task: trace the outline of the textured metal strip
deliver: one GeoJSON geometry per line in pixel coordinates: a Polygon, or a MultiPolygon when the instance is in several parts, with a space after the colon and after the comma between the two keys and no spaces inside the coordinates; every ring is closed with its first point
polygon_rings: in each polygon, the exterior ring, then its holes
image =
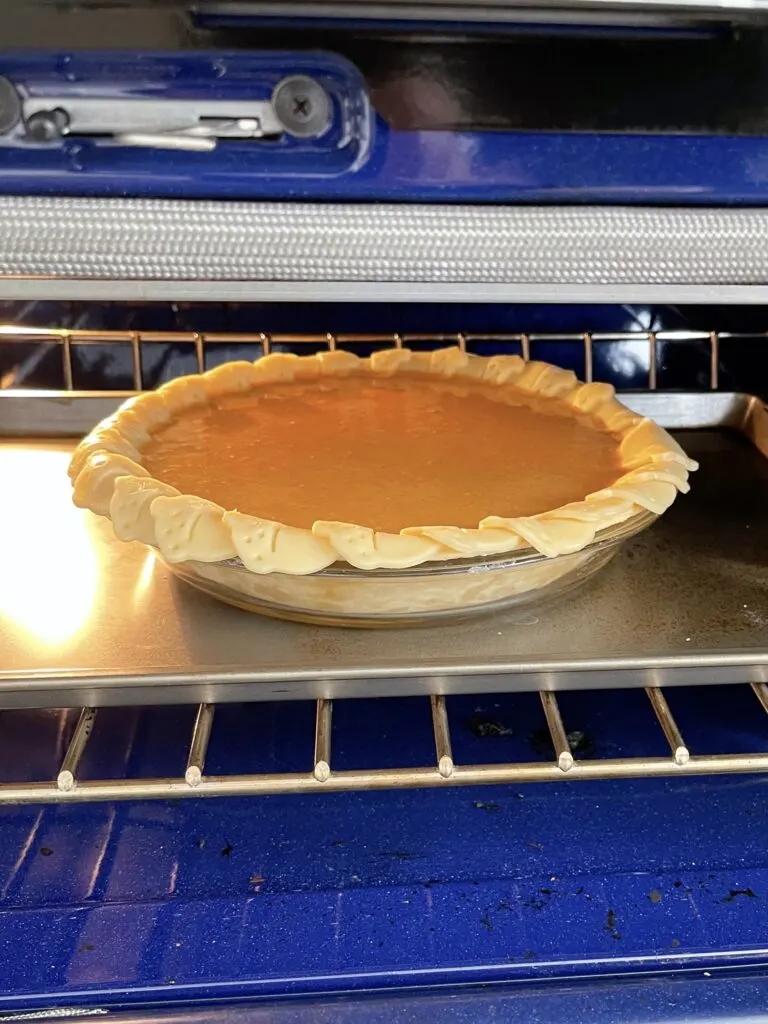
{"type": "Polygon", "coordinates": [[[740,12],[755,14],[766,9],[765,0],[722,0],[716,3],[705,0],[644,0],[641,4],[631,0],[567,0],[563,2],[540,0],[535,5],[524,0],[496,0],[470,3],[465,0],[432,0],[381,2],[377,0],[344,0],[340,2],[306,2],[299,0],[238,0],[230,2],[213,1],[199,5],[198,13],[209,16],[222,15],[272,18],[281,17],[394,21],[427,21],[500,24],[505,22],[544,21],[553,7],[557,9],[559,18],[566,22],[577,21],[612,23],[622,14],[629,24],[649,24],[653,12],[665,12],[700,17],[717,15],[723,17],[740,12]]]}
{"type": "Polygon", "coordinates": [[[304,302],[327,303],[350,302],[507,303],[679,304],[756,305],[768,304],[768,285],[666,284],[560,284],[401,282],[375,281],[272,281],[190,280],[40,277],[0,276],[0,299],[35,301],[69,301],[184,302],[207,301],[246,303],[265,302],[304,302]]]}
{"type": "Polygon", "coordinates": [[[0,274],[6,276],[157,281],[396,283],[615,286],[768,286],[768,210],[614,208],[610,207],[517,207],[247,203],[8,197],[0,199],[0,274]]]}

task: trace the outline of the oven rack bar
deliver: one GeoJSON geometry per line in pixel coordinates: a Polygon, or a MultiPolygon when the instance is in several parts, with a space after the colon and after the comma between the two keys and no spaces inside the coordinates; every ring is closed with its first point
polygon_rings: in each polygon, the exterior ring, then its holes
{"type": "MultiPolygon", "coordinates": [[[[555,692],[543,691],[539,695],[555,757],[551,761],[456,765],[451,752],[451,730],[444,696],[431,695],[431,720],[436,754],[434,763],[425,766],[333,771],[331,756],[332,700],[320,698],[316,702],[313,768],[311,772],[205,775],[206,754],[214,723],[214,705],[199,704],[190,739],[186,771],[180,777],[91,779],[78,777],[77,770],[87,744],[98,731],[96,709],[82,708],[55,781],[0,782],[0,804],[48,804],[192,797],[250,796],[318,792],[334,792],[494,784],[648,778],[685,775],[759,773],[768,772],[768,752],[695,755],[689,751],[660,687],[644,690],[670,748],[669,756],[575,759],[555,692]]],[[[768,712],[768,683],[751,683],[751,688],[764,711],[768,712]]]]}
{"type": "MultiPolygon", "coordinates": [[[[288,349],[335,350],[362,345],[377,347],[427,347],[456,345],[471,352],[478,345],[497,344],[518,350],[525,360],[530,358],[532,342],[553,342],[582,344],[584,351],[584,380],[594,380],[594,348],[598,345],[625,341],[644,342],[648,345],[648,390],[655,390],[658,385],[658,352],[660,343],[703,342],[709,346],[708,385],[711,391],[719,387],[719,361],[721,341],[768,337],[768,332],[750,333],[684,330],[628,332],[531,333],[355,334],[342,333],[310,334],[253,332],[249,333],[178,331],[111,331],[23,327],[3,324],[0,328],[0,343],[53,344],[60,346],[64,391],[74,391],[73,347],[118,344],[130,346],[133,388],[137,392],[145,389],[142,364],[143,345],[164,344],[193,345],[198,372],[205,371],[207,348],[225,345],[252,345],[260,347],[261,354],[288,349]]],[[[13,375],[6,375],[0,386],[6,389],[14,387],[13,375]]]]}

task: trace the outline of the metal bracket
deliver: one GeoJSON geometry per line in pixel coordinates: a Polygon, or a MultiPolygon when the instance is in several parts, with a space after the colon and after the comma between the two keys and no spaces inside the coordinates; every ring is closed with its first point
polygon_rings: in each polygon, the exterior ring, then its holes
{"type": "Polygon", "coordinates": [[[43,96],[23,96],[7,78],[0,77],[0,135],[19,141],[40,144],[56,144],[67,138],[90,138],[109,145],[207,152],[214,150],[220,140],[247,140],[278,137],[285,134],[298,138],[320,138],[332,125],[332,103],[324,88],[308,76],[290,76],[279,82],[269,100],[175,99],[119,97],[43,96]]]}

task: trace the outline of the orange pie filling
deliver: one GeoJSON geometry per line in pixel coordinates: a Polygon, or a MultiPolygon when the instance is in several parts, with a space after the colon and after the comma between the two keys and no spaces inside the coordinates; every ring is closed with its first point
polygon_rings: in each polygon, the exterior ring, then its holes
{"type": "Polygon", "coordinates": [[[316,386],[295,382],[245,394],[225,395],[158,430],[143,451],[143,464],[152,476],[187,494],[196,494],[224,508],[310,530],[317,520],[360,524],[392,534],[415,525],[454,525],[470,529],[488,515],[508,517],[528,516],[554,509],[609,486],[620,474],[619,444],[611,435],[563,413],[556,401],[537,410],[524,403],[509,405],[490,401],[488,387],[468,386],[461,394],[447,383],[426,384],[414,378],[375,380],[353,377],[329,379],[316,386]]]}
{"type": "Polygon", "coordinates": [[[661,513],[687,485],[687,474],[695,466],[665,431],[620,406],[608,385],[581,385],[569,371],[512,357],[481,358],[448,349],[439,353],[394,352],[364,361],[345,353],[311,357],[270,356],[255,364],[239,363],[178,381],[131,401],[83,441],[71,464],[76,503],[111,516],[117,537],[155,543],[169,561],[239,559],[254,572],[312,573],[340,560],[365,569],[409,566],[430,560],[492,554],[532,547],[549,556],[581,550],[601,530],[644,510],[661,513]]]}

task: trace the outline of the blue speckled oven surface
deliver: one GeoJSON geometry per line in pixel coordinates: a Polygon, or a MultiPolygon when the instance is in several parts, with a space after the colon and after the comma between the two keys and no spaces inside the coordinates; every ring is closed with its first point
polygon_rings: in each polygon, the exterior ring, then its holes
{"type": "MultiPolygon", "coordinates": [[[[0,809],[0,946],[2,1010],[58,1005],[98,1007],[174,1001],[390,990],[403,987],[559,979],[599,979],[683,971],[698,979],[762,965],[767,955],[765,902],[768,898],[765,778],[738,776],[502,787],[82,806],[0,809]]],[[[311,705],[299,704],[222,707],[209,753],[208,771],[289,770],[310,766],[311,705]]],[[[334,756],[339,768],[422,762],[431,755],[428,700],[342,701],[334,717],[334,756]]],[[[193,709],[102,710],[99,742],[87,748],[83,777],[125,766],[129,775],[178,772],[183,764],[193,709]]],[[[535,694],[489,699],[466,697],[448,700],[457,762],[535,759],[553,756],[535,694]]],[[[641,691],[563,694],[560,705],[584,757],[663,752],[664,740],[641,691]]],[[[768,750],[768,721],[747,686],[671,691],[670,706],[696,752],[768,750]]],[[[53,775],[74,719],[64,713],[17,711],[0,717],[0,760],[15,778],[53,775]]],[[[620,1019],[656,1020],[650,1012],[620,1019]]],[[[546,998],[564,1000],[562,989],[553,989],[546,998]]]]}

